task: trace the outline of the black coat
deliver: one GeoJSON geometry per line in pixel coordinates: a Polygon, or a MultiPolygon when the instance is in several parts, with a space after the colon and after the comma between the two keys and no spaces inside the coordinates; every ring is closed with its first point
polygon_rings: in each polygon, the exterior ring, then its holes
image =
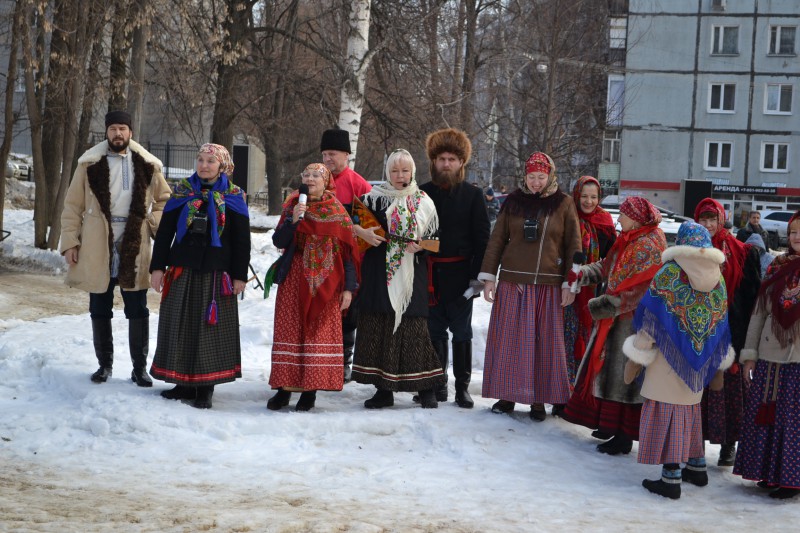
{"type": "Polygon", "coordinates": [[[731,333],[731,344],[735,351],[737,360],[745,342],[750,319],[756,304],[761,282],[761,271],[759,250],[755,247],[751,247],[745,259],[743,267],[743,276],[734,294],[733,305],[729,306],[729,321],[731,333]]]}
{"type": "Polygon", "coordinates": [[[174,242],[178,222],[182,209],[177,208],[163,214],[155,240],[150,268],[150,272],[157,270],[165,270],[167,266],[179,266],[204,272],[223,271],[228,272],[232,279],[244,281],[248,279],[248,270],[251,250],[249,218],[230,209],[226,210],[226,224],[220,239],[222,247],[211,247],[210,233],[196,234],[188,230],[181,243],[174,242]]]}
{"type": "Polygon", "coordinates": [[[451,190],[443,190],[430,182],[419,187],[434,201],[439,219],[440,250],[438,254],[433,254],[433,258],[465,257],[464,261],[452,263],[435,263],[433,269],[433,280],[437,298],[440,303],[454,302],[461,297],[469,285],[469,281],[477,279],[489,237],[490,226],[483,191],[470,183],[463,182],[451,190]]]}
{"type": "MultiPolygon", "coordinates": [[[[358,306],[359,312],[377,313],[393,313],[386,282],[387,275],[386,268],[386,243],[382,243],[378,246],[369,248],[362,259],[361,268],[361,283],[358,293],[358,306]]],[[[423,250],[414,256],[414,269],[413,290],[411,300],[403,316],[412,317],[428,317],[427,272],[427,252],[423,250]]],[[[388,226],[384,210],[372,211],[385,231],[388,226]]]]}

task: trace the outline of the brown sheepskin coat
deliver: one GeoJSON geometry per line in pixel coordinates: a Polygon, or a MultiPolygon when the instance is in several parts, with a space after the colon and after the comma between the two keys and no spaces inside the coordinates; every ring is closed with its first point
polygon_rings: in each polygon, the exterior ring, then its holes
{"type": "MultiPolygon", "coordinates": [[[[86,151],[80,158],[67,193],[61,219],[62,227],[59,250],[62,254],[76,246],[80,247],[78,263],[69,267],[66,280],[68,286],[94,293],[102,293],[107,290],[111,271],[112,248],[115,237],[112,233],[109,176],[109,167],[107,158],[108,142],[104,141],[86,151]]],[[[120,248],[119,286],[126,290],[144,290],[150,286],[149,268],[152,247],[150,239],[154,237],[166,202],[171,192],[162,172],[162,163],[132,139],[128,148],[132,153],[134,174],[131,205],[120,248]]]]}

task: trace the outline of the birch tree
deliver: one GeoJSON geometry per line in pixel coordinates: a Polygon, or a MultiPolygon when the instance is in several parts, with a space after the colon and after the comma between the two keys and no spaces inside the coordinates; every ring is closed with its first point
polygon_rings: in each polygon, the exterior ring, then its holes
{"type": "Polygon", "coordinates": [[[350,11],[348,19],[349,29],[343,81],[340,94],[340,107],[338,125],[349,133],[351,149],[351,166],[355,162],[360,131],[368,68],[373,54],[369,52],[369,37],[371,0],[351,0],[350,5],[350,11]]]}

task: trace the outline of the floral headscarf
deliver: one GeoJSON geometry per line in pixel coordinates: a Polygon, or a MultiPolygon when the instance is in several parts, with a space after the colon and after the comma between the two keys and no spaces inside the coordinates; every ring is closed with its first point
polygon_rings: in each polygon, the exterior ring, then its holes
{"type": "Polygon", "coordinates": [[[319,172],[323,174],[323,178],[325,186],[325,190],[331,191],[335,190],[335,180],[332,179],[332,175],[330,171],[324,164],[320,163],[311,163],[305,167],[303,172],[307,171],[312,172],[319,172]]]}
{"type": "MultiPolygon", "coordinates": [[[[542,152],[534,152],[525,163],[525,172],[526,176],[534,172],[542,172],[548,174],[548,181],[544,189],[541,194],[542,198],[550,196],[558,190],[558,185],[555,164],[550,156],[542,152]]],[[[521,189],[527,194],[532,194],[528,188],[523,177],[521,189]]]]}
{"type": "Polygon", "coordinates": [[[624,214],[633,220],[645,226],[653,225],[657,225],[662,221],[662,216],[660,212],[654,205],[644,198],[640,197],[627,197],[620,206],[620,213],[624,214]]]}
{"type": "Polygon", "coordinates": [[[197,155],[204,154],[210,154],[218,160],[220,164],[220,173],[226,174],[229,178],[232,177],[234,170],[234,164],[228,150],[222,145],[211,143],[205,143],[200,148],[197,155]]]}

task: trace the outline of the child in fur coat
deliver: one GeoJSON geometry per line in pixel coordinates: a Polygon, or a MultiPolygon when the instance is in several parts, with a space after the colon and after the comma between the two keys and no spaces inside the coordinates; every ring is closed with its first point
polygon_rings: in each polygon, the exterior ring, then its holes
{"type": "Polygon", "coordinates": [[[708,483],[702,437],[701,401],[704,387],[710,384],[715,391],[722,387],[722,371],[733,363],[734,353],[730,349],[730,333],[727,321],[727,295],[719,267],[725,260],[723,253],[713,247],[709,232],[697,223],[685,222],[679,229],[675,245],[662,254],[663,265],[653,279],[634,316],[633,328],[635,335],[627,337],[622,349],[629,360],[625,369],[625,381],[631,383],[646,366],[641,392],[644,399],[640,423],[639,464],[663,464],[661,480],[643,480],[643,486],[651,492],[673,499],[680,499],[682,479],[700,487],[708,483]],[[681,472],[680,463],[687,463],[681,472]]]}

